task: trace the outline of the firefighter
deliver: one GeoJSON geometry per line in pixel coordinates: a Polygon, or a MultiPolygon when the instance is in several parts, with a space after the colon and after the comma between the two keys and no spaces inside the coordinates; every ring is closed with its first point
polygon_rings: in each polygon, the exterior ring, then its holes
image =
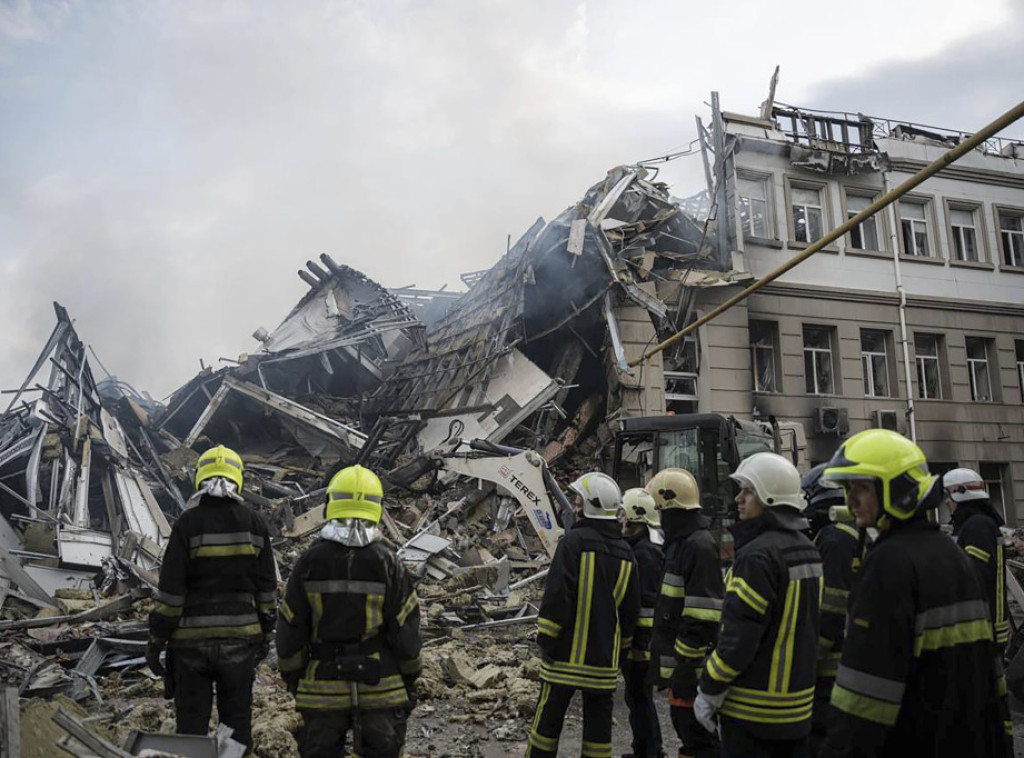
{"type": "Polygon", "coordinates": [[[724,592],[718,546],[709,529],[710,520],[702,514],[697,482],[690,472],[677,468],[667,468],[655,475],[646,486],[659,509],[661,523],[665,534],[665,571],[656,604],[653,654],[658,662],[658,682],[660,688],[669,687],[670,717],[681,744],[678,755],[708,758],[717,755],[717,738],[697,722],[693,709],[699,671],[716,638],[724,592]]]}
{"type": "Polygon", "coordinates": [[[320,538],[295,563],[279,613],[277,629],[277,648],[281,675],[294,697],[303,722],[298,739],[302,758],[335,758],[342,753],[348,732],[353,732],[353,753],[370,758],[396,758],[403,752],[408,714],[416,704],[416,681],[421,671],[420,656],[419,605],[410,576],[392,548],[382,540],[377,528],[382,515],[382,485],[376,474],[356,464],[336,472],[327,489],[326,519],[320,538]]]}
{"type": "Polygon", "coordinates": [[[819,620],[819,600],[822,588],[822,568],[819,553],[802,531],[809,527],[802,513],[806,505],[798,471],[785,457],[765,451],[744,459],[732,476],[740,488],[736,498],[740,520],[732,529],[736,551],[734,564],[726,580],[726,591],[717,643],[702,673],[694,706],[696,717],[710,730],[720,725],[722,754],[725,758],[771,756],[807,756],[807,739],[811,726],[819,620]]]}
{"type": "Polygon", "coordinates": [[[851,598],[846,638],[833,692],[823,756],[1008,756],[999,712],[991,625],[985,596],[966,554],[950,541],[926,515],[942,501],[942,484],[928,472],[925,456],[914,442],[890,430],[869,429],[849,437],[834,455],[822,476],[843,486],[858,527],[877,526],[880,535],[866,557],[851,598]]]}
{"type": "Polygon", "coordinates": [[[953,525],[953,537],[970,558],[986,596],[992,623],[998,672],[997,686],[1000,688],[1004,725],[1008,734],[1012,740],[1012,725],[1006,693],[1005,677],[1002,671],[1002,663],[1010,632],[1006,608],[1005,565],[1002,535],[1000,529],[1004,522],[991,503],[984,480],[976,471],[968,468],[957,468],[943,475],[943,485],[953,525]]]}
{"type": "Polygon", "coordinates": [[[195,476],[195,491],[186,510],[175,523],[163,556],[156,603],[149,619],[150,633],[146,658],[153,673],[166,677],[165,691],[174,695],[177,734],[207,735],[215,688],[219,720],[234,730],[233,738],[251,750],[251,718],[252,688],[256,666],[268,654],[275,616],[276,572],[268,528],[262,517],[243,505],[242,491],[244,467],[240,456],[224,446],[217,446],[200,455],[195,476]],[[159,657],[169,644],[166,669],[159,657]]]}
{"type": "Polygon", "coordinates": [[[662,577],[664,560],[661,548],[651,539],[660,526],[655,501],[644,488],[632,488],[623,494],[620,518],[623,536],[631,548],[637,565],[641,608],[631,647],[621,663],[625,687],[624,691],[632,735],[632,752],[623,758],[656,758],[662,754],[662,737],[653,694],[654,682],[650,668],[650,650],[655,608],[662,577]]]}
{"type": "Polygon", "coordinates": [[[814,543],[821,554],[824,586],[821,603],[820,629],[818,643],[816,680],[811,738],[812,753],[816,753],[825,737],[830,698],[842,651],[849,597],[855,577],[860,567],[867,544],[867,531],[857,529],[853,515],[845,506],[845,495],[843,489],[824,485],[819,479],[827,464],[819,464],[804,477],[802,484],[808,503],[813,532],[816,523],[821,524],[814,537],[814,543]]]}
{"type": "Polygon", "coordinates": [[[622,537],[617,520],[622,495],[616,482],[602,472],[586,473],[570,485],[576,494],[574,506],[578,521],[563,535],[549,568],[537,624],[537,641],[542,653],[541,690],[526,755],[531,757],[556,756],[565,713],[575,691],[580,689],[583,702],[582,756],[605,758],[610,757],[613,701],[622,650],[630,648],[640,608],[640,595],[636,564],[628,544],[622,537]]]}

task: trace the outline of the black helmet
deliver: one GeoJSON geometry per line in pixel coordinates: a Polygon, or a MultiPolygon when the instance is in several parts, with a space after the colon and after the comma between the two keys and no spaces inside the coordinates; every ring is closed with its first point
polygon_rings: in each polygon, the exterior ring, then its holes
{"type": "Polygon", "coordinates": [[[805,514],[811,525],[811,531],[814,535],[830,522],[829,511],[832,506],[845,506],[845,493],[843,489],[823,486],[820,481],[821,475],[829,463],[821,463],[811,469],[801,480],[801,484],[808,501],[808,506],[805,514]]]}

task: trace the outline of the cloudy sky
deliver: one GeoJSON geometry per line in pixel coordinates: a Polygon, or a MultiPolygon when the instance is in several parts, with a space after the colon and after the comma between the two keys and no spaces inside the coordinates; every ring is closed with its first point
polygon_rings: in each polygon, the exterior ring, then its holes
{"type": "MultiPolygon", "coordinates": [[[[778,100],[807,107],[832,108],[968,130],[982,126],[1020,99],[1024,52],[1024,12],[1014,0],[973,0],[968,11],[952,0],[930,2],[926,17],[911,0],[863,0],[855,5],[798,3],[731,0],[714,5],[666,0],[507,0],[200,1],[0,0],[0,389],[18,386],[53,327],[53,300],[68,308],[80,334],[111,372],[160,398],[207,365],[255,348],[252,331],[276,326],[307,288],[294,272],[324,251],[388,286],[459,287],[459,273],[489,267],[538,215],[551,219],[614,166],[685,148],[695,136],[694,115],[707,116],[710,90],[719,90],[725,110],[756,112],[775,64],[782,65],[778,100]]],[[[699,156],[668,163],[659,175],[682,197],[702,188],[699,156]]]]}

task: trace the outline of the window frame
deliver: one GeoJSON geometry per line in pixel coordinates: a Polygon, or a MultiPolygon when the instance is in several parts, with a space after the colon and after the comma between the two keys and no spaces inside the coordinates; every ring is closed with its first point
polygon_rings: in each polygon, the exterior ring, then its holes
{"type": "Polygon", "coordinates": [[[994,228],[997,240],[998,264],[1000,269],[1015,272],[1024,272],[1024,233],[1014,229],[1008,233],[1021,234],[1021,259],[1019,264],[1012,264],[1006,263],[1005,248],[1003,242],[1003,230],[1000,223],[1000,214],[1005,213],[1017,216],[1020,220],[1022,229],[1024,229],[1024,208],[1001,204],[993,204],[992,208],[994,228]]]}
{"type": "MultiPolygon", "coordinates": [[[[799,241],[796,236],[796,227],[794,215],[793,189],[816,191],[821,202],[821,237],[833,228],[830,201],[829,183],[801,177],[795,177],[787,175],[785,179],[785,190],[787,234],[789,246],[798,248],[807,247],[821,238],[809,241],[799,241]]],[[[823,249],[837,252],[836,248],[829,246],[823,249]]]]}
{"type": "Polygon", "coordinates": [[[916,399],[923,400],[945,400],[942,365],[943,335],[930,332],[914,332],[913,336],[915,369],[915,378],[917,385],[916,399]],[[931,396],[925,395],[926,385],[922,380],[922,365],[924,360],[933,360],[935,364],[935,371],[937,382],[937,396],[931,396]],[[927,337],[935,339],[935,355],[923,355],[918,352],[917,346],[919,337],[927,337]]]}
{"type": "Polygon", "coordinates": [[[968,374],[969,388],[972,402],[979,402],[990,403],[996,401],[993,377],[993,371],[994,363],[992,354],[995,342],[990,338],[965,335],[965,357],[968,374]],[[978,379],[976,373],[977,364],[984,364],[985,377],[988,391],[987,397],[981,397],[978,389],[978,379]],[[970,357],[972,342],[982,347],[986,356],[982,359],[970,357]]]}
{"type": "Polygon", "coordinates": [[[888,330],[873,328],[860,328],[861,361],[862,365],[864,396],[871,398],[892,398],[892,372],[890,368],[890,363],[892,332],[888,330]],[[881,356],[885,373],[885,394],[874,394],[874,382],[869,383],[869,372],[874,377],[874,365],[868,357],[876,357],[881,356]],[[867,332],[881,337],[882,343],[882,352],[864,350],[864,339],[867,332]]]}
{"type": "Polygon", "coordinates": [[[914,261],[922,261],[936,263],[944,263],[939,244],[939,239],[935,231],[938,227],[937,220],[935,216],[935,196],[908,193],[896,201],[896,213],[899,226],[898,240],[900,256],[904,259],[914,261]],[[910,205],[919,205],[923,207],[925,217],[923,221],[926,225],[927,239],[931,249],[928,255],[920,255],[908,252],[903,227],[904,221],[920,221],[916,219],[905,219],[902,212],[903,203],[910,205]]]}
{"type": "Polygon", "coordinates": [[[779,325],[778,321],[756,318],[748,318],[748,330],[753,378],[753,388],[754,393],[771,394],[780,394],[782,390],[779,325]],[[771,389],[766,389],[760,386],[760,374],[757,360],[758,350],[768,350],[769,348],[756,345],[753,336],[753,327],[754,323],[765,325],[770,339],[772,381],[775,387],[771,389]]]}
{"type": "Polygon", "coordinates": [[[774,177],[772,173],[766,173],[737,168],[736,175],[736,204],[737,224],[739,225],[742,239],[755,241],[764,240],[776,241],[778,237],[776,230],[776,219],[774,197],[774,177]],[[742,220],[742,201],[744,196],[740,191],[739,181],[761,183],[764,193],[766,232],[766,236],[760,236],[749,233],[742,220]]]}
{"type": "Polygon", "coordinates": [[[949,251],[949,261],[951,265],[966,267],[993,269],[987,242],[988,237],[983,204],[956,199],[944,198],[944,205],[946,220],[946,228],[949,251]],[[974,232],[976,253],[978,257],[977,261],[964,260],[957,257],[957,233],[953,221],[953,211],[971,212],[975,223],[973,227],[974,232]]]}
{"type": "Polygon", "coordinates": [[[814,396],[835,396],[841,394],[836,361],[837,341],[835,327],[830,325],[804,323],[801,332],[804,363],[805,393],[814,396]],[[827,362],[831,387],[827,392],[820,391],[818,385],[817,358],[819,354],[827,354],[827,362]],[[808,347],[807,329],[822,329],[828,337],[829,349],[808,347]],[[808,376],[807,369],[808,352],[810,352],[813,371],[808,376]],[[813,388],[808,388],[808,382],[813,379],[813,388]]]}
{"type": "MultiPolygon", "coordinates": [[[[870,220],[874,222],[878,244],[876,248],[865,247],[861,248],[854,247],[852,243],[852,231],[847,233],[844,237],[845,252],[856,255],[889,256],[887,240],[889,233],[887,220],[883,212],[879,210],[870,220]]],[[[882,195],[882,190],[864,186],[840,184],[843,218],[844,222],[849,220],[855,213],[850,210],[850,197],[859,197],[874,202],[882,195]]]]}

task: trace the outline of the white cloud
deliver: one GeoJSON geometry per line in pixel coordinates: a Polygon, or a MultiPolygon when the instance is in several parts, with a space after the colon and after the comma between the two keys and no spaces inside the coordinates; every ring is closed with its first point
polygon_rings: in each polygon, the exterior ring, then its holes
{"type": "MultiPolygon", "coordinates": [[[[16,0],[0,8],[0,240],[0,316],[7,326],[0,338],[0,386],[18,383],[52,326],[51,299],[66,305],[109,369],[154,394],[165,394],[190,376],[199,363],[255,348],[249,335],[257,325],[275,326],[306,288],[293,272],[323,251],[388,285],[456,286],[459,272],[487,267],[540,215],[553,217],[614,165],[646,158],[688,144],[710,89],[721,90],[725,108],[751,111],[763,99],[774,64],[782,63],[781,99],[798,101],[824,80],[860,73],[871,63],[920,58],[959,39],[1006,22],[1005,0],[979,0],[951,26],[952,0],[935,0],[921,34],[906,34],[921,17],[916,2],[869,0],[851,8],[739,0],[715,6],[648,0],[627,6],[605,0],[527,0],[515,3],[481,3],[468,0],[346,0],[281,4],[274,2],[31,2],[16,0]]],[[[699,157],[670,164],[661,174],[683,195],[703,186],[699,157]]]]}

